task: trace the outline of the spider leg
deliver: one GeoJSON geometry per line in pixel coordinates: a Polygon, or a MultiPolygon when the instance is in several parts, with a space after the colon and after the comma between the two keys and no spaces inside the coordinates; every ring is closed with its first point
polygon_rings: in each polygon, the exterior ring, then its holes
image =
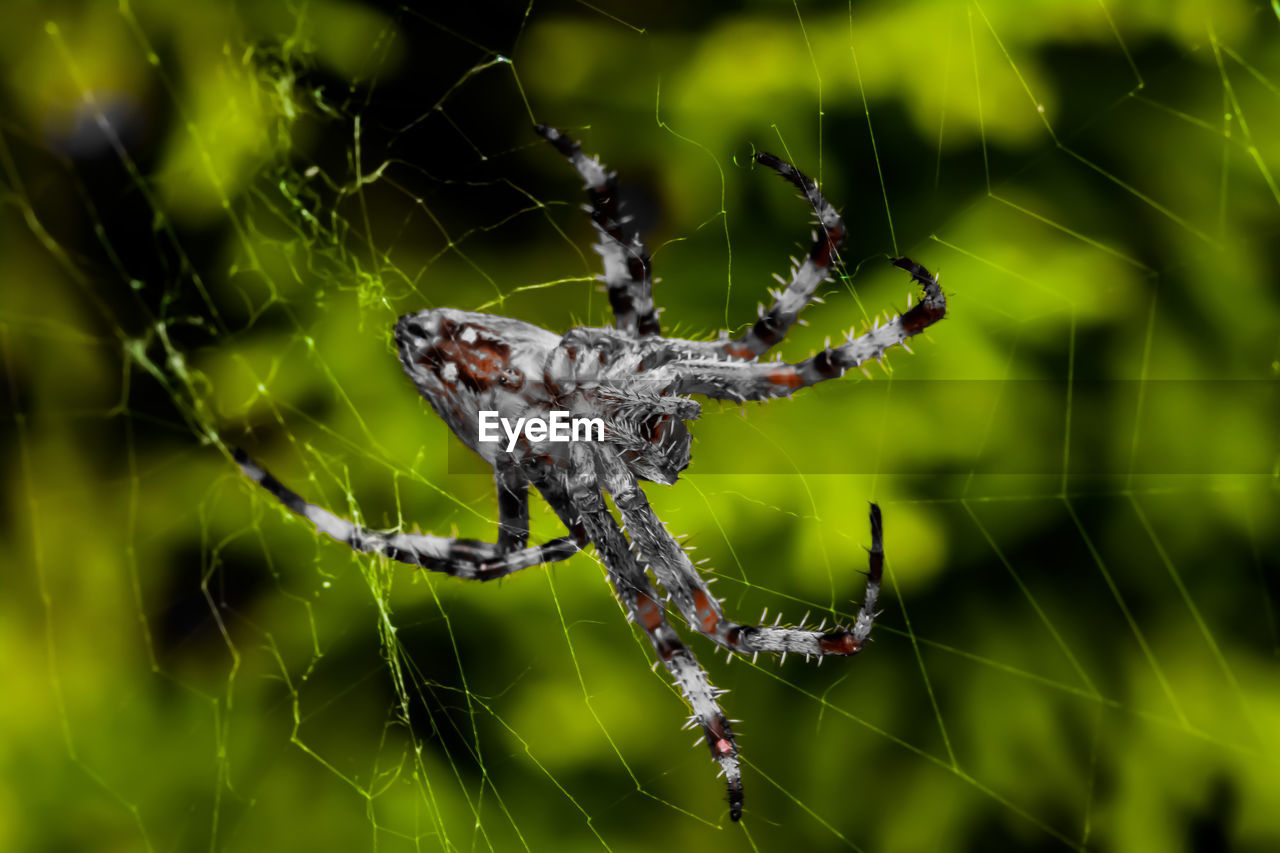
{"type": "Polygon", "coordinates": [[[905,345],[905,341],[943,318],[946,312],[946,299],[936,279],[928,270],[908,258],[894,258],[893,264],[911,273],[913,279],[923,286],[924,297],[907,311],[857,337],[851,337],[843,344],[825,349],[802,362],[791,364],[776,362],[737,362],[707,359],[685,358],[670,363],[680,376],[677,393],[686,394],[694,393],[720,399],[745,400],[761,400],[790,395],[799,389],[842,376],[848,369],[882,357],[887,349],[896,345],[905,345]]]}
{"type": "Polygon", "coordinates": [[[627,609],[631,619],[644,629],[660,659],[694,712],[689,722],[701,724],[713,758],[719,765],[727,781],[731,820],[740,820],[743,804],[743,791],[738,749],[733,732],[716,698],[721,692],[711,684],[705,672],[664,617],[659,594],[632,552],[627,539],[606,507],[597,482],[591,455],[581,443],[572,447],[574,465],[567,480],[573,507],[578,508],[582,523],[600,555],[619,598],[627,609]]]}
{"type": "Polygon", "coordinates": [[[737,651],[750,654],[762,652],[813,654],[818,655],[853,655],[862,651],[873,627],[883,568],[884,557],[881,513],[878,506],[873,503],[870,510],[872,544],[869,554],[869,571],[864,602],[856,616],[852,627],[825,632],[783,626],[748,626],[722,622],[716,629],[717,636],[722,633],[728,646],[737,651]]]}
{"type": "Polygon", "coordinates": [[[846,235],[846,228],[839,214],[824,197],[813,180],[779,157],[765,152],[756,152],[755,161],[772,169],[799,189],[815,212],[821,233],[817,234],[805,260],[793,268],[783,291],[772,291],[775,300],[768,310],[761,309],[760,316],[751,329],[735,341],[720,343],[724,353],[734,358],[752,360],[783,339],[803,308],[810,302],[819,286],[829,278],[831,269],[846,235]]]}
{"type": "Polygon", "coordinates": [[[720,605],[684,550],[654,513],[632,472],[616,454],[608,450],[594,450],[595,463],[605,488],[613,498],[632,541],[640,556],[651,569],[688,624],[693,628],[704,633],[713,633],[723,617],[720,605]]]}
{"type": "Polygon", "coordinates": [[[566,157],[585,182],[590,200],[588,209],[598,233],[597,252],[602,256],[604,272],[601,278],[606,285],[617,328],[634,336],[657,335],[660,329],[652,294],[652,279],[649,253],[639,237],[623,228],[628,219],[620,214],[616,172],[610,172],[599,161],[584,154],[579,143],[550,126],[538,124],[534,129],[566,157]]]}
{"type": "Polygon", "coordinates": [[[499,512],[499,526],[497,547],[500,552],[507,553],[526,548],[529,536],[528,482],[515,464],[499,464],[494,470],[499,512]]]}
{"type": "Polygon", "coordinates": [[[498,544],[440,536],[377,531],[361,527],[301,498],[237,448],[233,456],[244,474],[271,494],[288,509],[311,522],[317,530],[359,552],[379,552],[397,561],[471,580],[494,580],[525,568],[565,559],[578,551],[579,547],[573,536],[560,537],[538,546],[523,547],[528,538],[527,485],[518,494],[511,488],[504,497],[503,472],[495,474],[499,481],[500,531],[498,544]]]}
{"type": "Polygon", "coordinates": [[[725,619],[719,602],[713,595],[684,550],[655,515],[633,475],[617,457],[607,452],[597,452],[596,457],[606,488],[612,495],[639,555],[653,570],[689,625],[730,650],[745,653],[767,652],[824,655],[851,655],[861,651],[873,625],[883,567],[882,516],[877,505],[872,504],[870,514],[872,540],[866,597],[852,628],[822,632],[790,627],[763,627],[743,626],[725,619]]]}
{"type": "Polygon", "coordinates": [[[581,547],[585,547],[590,539],[579,512],[574,506],[569,490],[568,483],[562,468],[550,468],[534,480],[535,486],[581,547]]]}

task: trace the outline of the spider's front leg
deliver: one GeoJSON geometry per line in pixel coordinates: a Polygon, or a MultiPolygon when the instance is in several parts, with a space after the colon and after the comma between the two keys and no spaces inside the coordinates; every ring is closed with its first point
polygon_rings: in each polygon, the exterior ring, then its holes
{"type": "Polygon", "coordinates": [[[652,568],[690,626],[732,651],[749,654],[761,652],[794,653],[809,655],[851,655],[861,652],[873,626],[883,568],[883,543],[881,513],[877,505],[872,504],[870,514],[872,542],[865,600],[851,628],[823,632],[783,626],[743,626],[725,619],[720,605],[684,551],[656,516],[634,477],[622,462],[606,450],[595,454],[606,488],[613,497],[633,542],[642,559],[652,568]]]}
{"type": "Polygon", "coordinates": [[[625,228],[627,218],[620,214],[617,174],[607,170],[598,158],[587,157],[579,143],[550,126],[538,124],[534,129],[565,156],[585,182],[590,200],[589,210],[599,238],[595,248],[602,257],[604,269],[602,279],[606,285],[617,328],[634,336],[656,335],[661,331],[652,295],[652,277],[649,253],[639,237],[625,228]]]}
{"type": "Polygon", "coordinates": [[[288,509],[311,522],[318,531],[360,552],[376,551],[394,560],[463,578],[482,581],[500,578],[522,569],[565,559],[579,550],[578,542],[571,536],[554,539],[542,545],[525,547],[529,535],[528,522],[527,485],[516,470],[501,466],[494,470],[499,496],[499,534],[497,543],[421,534],[376,531],[359,526],[301,498],[239,449],[232,454],[244,474],[271,494],[288,509]]]}
{"type": "MultiPolygon", "coordinates": [[[[596,547],[617,593],[632,619],[644,629],[655,650],[692,709],[691,724],[700,724],[713,759],[719,764],[727,782],[731,819],[736,822],[741,817],[744,799],[738,749],[733,732],[717,700],[721,691],[714,687],[692,653],[681,641],[664,616],[659,595],[633,553],[627,539],[606,507],[598,485],[592,456],[581,443],[572,446],[572,467],[567,482],[570,504],[556,509],[568,516],[576,509],[589,537],[596,547]]],[[[559,496],[543,491],[548,500],[555,501],[559,496]]]]}
{"type": "Polygon", "coordinates": [[[907,258],[894,258],[891,263],[909,272],[924,291],[922,299],[904,313],[836,347],[828,347],[805,361],[797,363],[725,361],[687,357],[671,363],[679,376],[677,394],[695,394],[736,401],[769,399],[790,395],[798,390],[827,380],[841,377],[849,369],[882,357],[889,348],[899,345],[906,347],[906,340],[946,317],[946,299],[935,276],[922,266],[907,258]]]}

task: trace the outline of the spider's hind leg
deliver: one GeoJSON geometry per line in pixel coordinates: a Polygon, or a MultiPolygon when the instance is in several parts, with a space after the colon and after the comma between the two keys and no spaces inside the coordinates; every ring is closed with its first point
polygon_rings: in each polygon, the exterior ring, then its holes
{"type": "Polygon", "coordinates": [[[861,652],[873,627],[882,575],[884,557],[881,513],[877,505],[872,503],[870,511],[872,543],[869,553],[869,571],[864,602],[850,628],[842,628],[824,633],[799,628],[732,625],[724,634],[730,648],[743,653],[753,654],[763,651],[767,652],[827,655],[851,655],[861,652]]]}
{"type": "Polygon", "coordinates": [[[690,626],[732,651],[749,654],[761,652],[794,653],[809,655],[852,655],[861,651],[873,625],[883,568],[883,541],[881,515],[878,506],[872,504],[870,514],[872,540],[866,597],[852,628],[824,632],[790,627],[744,626],[725,619],[719,603],[685,552],[657,518],[635,479],[622,461],[606,451],[594,453],[605,487],[611,494],[639,555],[652,569],[690,626]]]}
{"type": "Polygon", "coordinates": [[[645,630],[659,658],[671,675],[692,710],[690,725],[702,725],[706,742],[727,783],[731,820],[741,819],[744,798],[738,747],[732,729],[717,700],[720,691],[711,684],[705,672],[665,618],[660,597],[604,503],[597,480],[591,455],[580,443],[573,446],[573,467],[569,474],[567,496],[544,490],[543,494],[554,504],[566,501],[556,510],[567,517],[576,511],[597,550],[620,600],[633,620],[645,630]]]}
{"type": "Polygon", "coordinates": [[[616,172],[611,172],[596,158],[589,157],[583,152],[579,143],[551,126],[538,124],[534,129],[565,156],[585,182],[590,201],[589,212],[598,233],[597,252],[602,256],[604,272],[601,278],[606,285],[617,328],[632,335],[646,336],[659,334],[660,328],[652,295],[652,280],[650,256],[639,236],[625,229],[627,218],[621,215],[616,172]]]}

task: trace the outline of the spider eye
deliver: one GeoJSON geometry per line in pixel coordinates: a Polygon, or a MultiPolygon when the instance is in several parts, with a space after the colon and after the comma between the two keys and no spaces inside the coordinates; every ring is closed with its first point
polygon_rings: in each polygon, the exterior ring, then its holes
{"type": "Polygon", "coordinates": [[[518,390],[524,385],[524,376],[522,372],[514,368],[507,368],[499,374],[498,381],[500,385],[511,390],[518,390]]]}

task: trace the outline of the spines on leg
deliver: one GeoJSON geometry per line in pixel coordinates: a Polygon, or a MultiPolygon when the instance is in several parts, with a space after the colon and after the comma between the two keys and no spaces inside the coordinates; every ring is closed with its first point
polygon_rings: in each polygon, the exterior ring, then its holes
{"type": "Polygon", "coordinates": [[[906,257],[894,257],[890,262],[895,266],[907,271],[917,283],[923,287],[924,295],[920,302],[901,315],[900,319],[907,336],[912,336],[945,317],[946,311],[946,301],[936,276],[930,273],[925,267],[906,257]]]}
{"type": "Polygon", "coordinates": [[[660,326],[652,296],[652,277],[650,256],[643,242],[625,227],[626,218],[621,215],[616,172],[608,171],[597,157],[587,157],[577,141],[548,125],[537,124],[534,130],[554,146],[570,163],[584,180],[590,201],[590,215],[599,237],[595,250],[601,255],[604,268],[603,276],[617,328],[632,335],[647,336],[660,334],[660,326]]]}
{"type": "Polygon", "coordinates": [[[828,632],[776,625],[770,626],[731,625],[725,636],[732,651],[750,654],[762,652],[849,656],[863,651],[874,624],[884,562],[882,517],[878,505],[873,503],[870,510],[871,544],[864,602],[856,616],[852,627],[836,629],[828,632]]]}
{"type": "Polygon", "coordinates": [[[572,468],[567,481],[573,504],[580,512],[582,521],[605,565],[618,596],[634,622],[646,632],[660,660],[667,669],[690,707],[693,717],[702,728],[713,758],[726,778],[731,818],[736,821],[741,818],[743,797],[739,752],[733,731],[717,700],[719,693],[693,655],[666,620],[658,594],[616,522],[605,506],[596,474],[596,461],[583,445],[572,447],[572,468]]]}
{"type": "Polygon", "coordinates": [[[783,290],[774,293],[775,299],[769,309],[762,309],[757,321],[749,331],[737,340],[725,343],[725,353],[731,357],[752,359],[765,352],[781,340],[796,321],[802,309],[813,299],[817,289],[827,279],[846,235],[846,227],[840,216],[819,190],[815,182],[786,161],[765,151],[754,154],[757,162],[774,170],[801,191],[816,214],[818,230],[806,259],[792,268],[783,290]]]}
{"type": "Polygon", "coordinates": [[[856,337],[851,331],[846,342],[837,346],[828,346],[808,359],[795,363],[769,362],[740,362],[686,357],[672,364],[680,378],[675,389],[682,394],[700,394],[716,398],[740,401],[769,399],[790,395],[799,389],[842,376],[850,369],[882,358],[888,349],[899,346],[946,316],[946,300],[936,277],[923,267],[907,258],[893,259],[894,265],[907,270],[923,288],[923,298],[906,312],[886,320],[876,319],[871,328],[856,337]]]}

